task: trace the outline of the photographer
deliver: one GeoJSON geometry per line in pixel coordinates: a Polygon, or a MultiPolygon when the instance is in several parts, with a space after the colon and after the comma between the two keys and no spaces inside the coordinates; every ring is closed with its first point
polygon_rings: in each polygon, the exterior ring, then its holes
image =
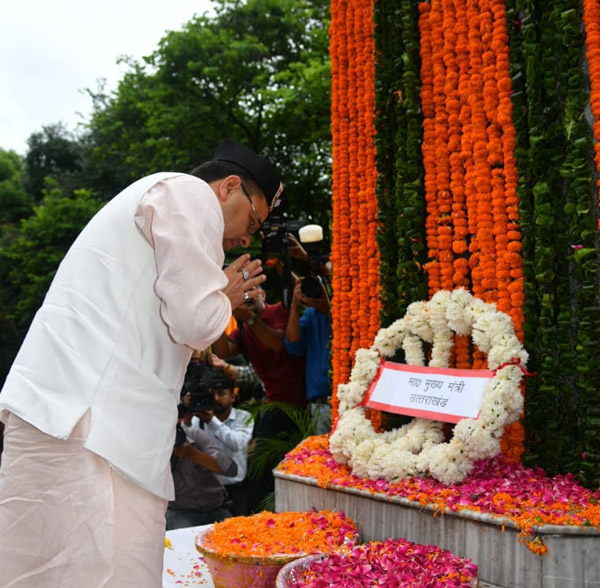
{"type": "Polygon", "coordinates": [[[182,402],[179,406],[181,417],[181,427],[178,427],[178,439],[184,432],[181,445],[175,444],[172,457],[172,471],[175,489],[175,500],[170,502],[166,514],[167,530],[214,523],[232,516],[225,504],[228,499],[228,493],[218,475],[232,477],[237,474],[238,468],[234,460],[223,451],[212,437],[202,429],[191,426],[192,411],[198,408],[211,408],[195,404],[194,395],[190,393],[189,406],[182,402]]]}
{"type": "Polygon", "coordinates": [[[280,303],[267,304],[265,291],[257,287],[251,300],[233,311],[239,325],[228,337],[224,334],[214,343],[213,350],[217,356],[223,359],[242,353],[254,368],[264,385],[266,401],[276,401],[287,402],[301,407],[306,405],[304,381],[304,359],[287,354],[284,343],[284,334],[290,311],[280,303]]]}
{"type": "Polygon", "coordinates": [[[329,401],[331,386],[329,375],[330,362],[329,355],[329,341],[331,333],[330,300],[326,286],[330,273],[330,262],[313,251],[313,255],[309,255],[297,241],[296,246],[299,251],[298,255],[302,256],[309,260],[310,274],[308,278],[301,278],[296,281],[284,340],[286,349],[292,355],[305,357],[306,396],[316,421],[316,434],[330,433],[331,425],[331,407],[329,401]]]}
{"type": "MultiPolygon", "coordinates": [[[[210,410],[201,411],[196,413],[200,420],[203,430],[210,435],[221,449],[234,460],[237,466],[237,474],[233,476],[216,476],[224,485],[233,503],[230,509],[234,516],[248,515],[247,500],[246,477],[248,462],[248,450],[254,427],[254,422],[250,413],[246,411],[233,406],[236,397],[233,380],[225,376],[218,370],[214,369],[205,381],[206,386],[210,393],[214,395],[214,407],[210,410]]],[[[183,429],[188,432],[188,427],[184,425],[183,429]]]]}

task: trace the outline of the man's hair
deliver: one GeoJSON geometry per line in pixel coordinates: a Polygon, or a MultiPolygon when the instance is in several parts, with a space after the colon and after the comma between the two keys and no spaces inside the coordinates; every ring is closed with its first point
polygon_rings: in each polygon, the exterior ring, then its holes
{"type": "Polygon", "coordinates": [[[198,166],[191,171],[191,175],[198,177],[208,183],[225,178],[231,175],[236,175],[240,177],[243,182],[248,188],[251,194],[257,193],[261,194],[262,190],[258,185],[253,176],[244,168],[228,161],[216,160],[210,160],[198,166]]]}
{"type": "Polygon", "coordinates": [[[233,391],[235,384],[233,380],[225,375],[220,369],[210,367],[205,374],[204,383],[206,387],[212,390],[222,390],[226,389],[233,391]]]}

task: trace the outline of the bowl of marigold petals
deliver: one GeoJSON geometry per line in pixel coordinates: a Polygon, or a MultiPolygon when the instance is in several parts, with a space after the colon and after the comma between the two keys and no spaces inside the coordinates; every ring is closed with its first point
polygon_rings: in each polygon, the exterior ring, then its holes
{"type": "Polygon", "coordinates": [[[344,553],[313,555],[298,559],[283,566],[276,579],[276,588],[363,588],[375,586],[390,588],[476,588],[478,584],[477,574],[478,568],[470,559],[457,557],[450,552],[435,546],[418,544],[402,539],[390,539],[380,542],[371,542],[359,545],[344,553]]]}
{"type": "Polygon", "coordinates": [[[274,588],[278,572],[285,564],[312,554],[327,554],[350,550],[358,541],[358,533],[355,523],[346,517],[342,511],[314,511],[307,512],[288,512],[274,513],[265,511],[248,517],[232,517],[205,529],[195,538],[196,549],[201,553],[211,574],[215,588],[274,588]]]}

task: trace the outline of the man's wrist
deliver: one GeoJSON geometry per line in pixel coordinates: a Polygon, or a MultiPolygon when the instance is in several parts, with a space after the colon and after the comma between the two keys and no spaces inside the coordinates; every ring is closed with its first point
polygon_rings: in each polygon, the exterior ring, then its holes
{"type": "Polygon", "coordinates": [[[257,317],[251,317],[245,321],[248,326],[251,327],[254,325],[257,317]]]}

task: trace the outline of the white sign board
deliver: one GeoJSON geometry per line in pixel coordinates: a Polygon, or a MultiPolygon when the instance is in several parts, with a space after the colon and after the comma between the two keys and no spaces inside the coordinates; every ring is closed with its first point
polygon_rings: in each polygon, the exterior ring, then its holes
{"type": "Polygon", "coordinates": [[[463,418],[478,418],[484,391],[490,380],[494,375],[494,371],[414,366],[383,361],[366,395],[364,405],[368,407],[388,412],[452,423],[456,423],[463,418]]]}

